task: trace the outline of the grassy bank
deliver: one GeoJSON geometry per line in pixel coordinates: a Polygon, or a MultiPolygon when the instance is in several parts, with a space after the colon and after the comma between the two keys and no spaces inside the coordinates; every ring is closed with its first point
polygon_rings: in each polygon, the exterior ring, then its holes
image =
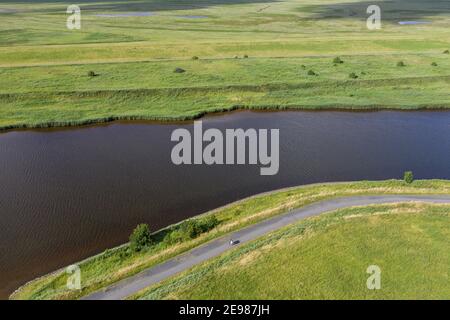
{"type": "Polygon", "coordinates": [[[209,216],[214,214],[219,224],[208,231],[191,238],[180,237],[180,225],[170,226],[154,234],[155,244],[142,252],[132,253],[126,245],[108,250],[100,255],[79,263],[82,276],[82,290],[74,291],[66,289],[67,274],[61,270],[33,281],[22,287],[11,296],[12,299],[75,299],[132,275],[208,241],[244,227],[285,212],[292,209],[301,207],[319,201],[339,197],[355,195],[404,194],[450,194],[450,185],[449,181],[433,180],[416,181],[410,185],[396,179],[387,181],[373,182],[366,181],[362,182],[331,184],[321,184],[299,187],[253,197],[230,205],[205,214],[194,219],[201,222],[209,216]]]}
{"type": "MultiPolygon", "coordinates": [[[[11,92],[0,93],[0,129],[66,126],[107,122],[114,120],[154,120],[167,121],[196,119],[208,113],[227,111],[239,109],[270,110],[292,109],[297,110],[325,110],[329,109],[352,110],[368,110],[391,109],[407,110],[428,109],[448,109],[450,105],[448,93],[450,88],[449,61],[439,57],[421,57],[422,61],[423,76],[418,73],[420,68],[412,67],[399,68],[395,66],[395,59],[386,67],[382,62],[374,63],[370,67],[364,66],[364,59],[358,58],[360,65],[352,64],[349,60],[345,67],[334,67],[330,59],[323,59],[320,65],[316,61],[305,68],[297,67],[290,75],[286,72],[284,79],[278,79],[257,60],[246,63],[236,63],[229,61],[223,64],[240,64],[239,68],[252,70],[246,79],[233,79],[235,73],[229,72],[229,80],[224,72],[215,78],[213,70],[209,73],[204,70],[200,76],[184,65],[191,65],[190,61],[183,65],[189,72],[177,76],[172,72],[176,65],[167,66],[163,74],[151,73],[172,82],[164,85],[163,80],[153,80],[155,84],[168,86],[157,88],[140,88],[138,84],[128,83],[130,87],[119,89],[120,84],[115,80],[107,81],[107,77],[116,78],[114,71],[108,74],[99,67],[95,70],[101,74],[93,79],[89,79],[85,70],[71,71],[78,80],[69,82],[63,91],[51,91],[52,83],[57,82],[62,86],[70,76],[52,77],[47,85],[44,77],[25,75],[22,69],[3,78],[14,84],[14,78],[17,83],[13,88],[18,91],[22,88],[37,90],[40,92],[11,92]],[[397,77],[390,77],[384,73],[398,72],[397,77]],[[356,73],[359,79],[348,79],[351,73],[356,73]],[[318,74],[317,76],[308,76],[309,69],[318,74]],[[439,67],[431,66],[432,61],[438,61],[439,67]],[[40,85],[32,85],[36,81],[40,85]]],[[[270,63],[281,66],[287,64],[273,58],[270,63]]],[[[137,79],[138,83],[146,83],[146,79],[137,79]]],[[[244,71],[240,70],[236,72],[243,77],[244,71]]],[[[278,72],[274,65],[273,74],[278,72]]],[[[199,61],[198,65],[207,63],[199,61]]]]}
{"type": "Polygon", "coordinates": [[[264,237],[196,267],[176,277],[141,292],[133,297],[144,299],[449,299],[450,289],[448,285],[450,257],[448,246],[450,235],[450,205],[443,205],[416,203],[404,203],[347,208],[305,220],[264,237]],[[381,271],[381,290],[368,290],[366,284],[368,278],[367,267],[377,265],[381,271]]]}
{"type": "Polygon", "coordinates": [[[184,1],[170,0],[166,1],[96,2],[82,3],[82,30],[70,31],[63,27],[67,16],[64,12],[69,2],[49,0],[45,2],[6,1],[0,5],[0,129],[66,126],[105,122],[122,119],[160,120],[164,121],[193,119],[208,113],[238,109],[306,109],[310,110],[337,109],[441,109],[450,107],[450,55],[444,53],[450,46],[448,4],[437,0],[407,4],[401,1],[383,1],[383,29],[370,32],[366,27],[366,4],[356,1],[343,3],[337,0],[282,1],[228,1],[212,0],[196,1],[194,5],[184,1]],[[399,20],[426,19],[431,24],[400,26],[399,20]],[[149,16],[119,16],[131,12],[151,12],[149,16]],[[333,63],[335,56],[340,56],[344,63],[333,63]],[[173,73],[176,68],[183,68],[185,73],[173,73]],[[402,60],[406,66],[396,66],[402,60]],[[119,15],[111,18],[103,14],[119,15]],[[91,70],[95,76],[87,76],[91,70]]]}

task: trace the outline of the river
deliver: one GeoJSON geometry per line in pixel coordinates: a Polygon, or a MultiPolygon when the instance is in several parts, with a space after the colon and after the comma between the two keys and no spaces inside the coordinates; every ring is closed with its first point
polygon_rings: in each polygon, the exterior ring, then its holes
{"type": "Polygon", "coordinates": [[[193,123],[170,124],[130,122],[126,123],[116,122],[109,125],[64,129],[13,131],[0,134],[0,297],[5,298],[16,288],[28,280],[127,241],[128,235],[138,223],[146,222],[154,230],[205,211],[254,194],[279,188],[317,182],[401,178],[404,170],[412,170],[417,178],[437,178],[450,179],[450,111],[390,112],[305,112],[301,111],[271,112],[254,112],[245,111],[203,118],[203,128],[259,128],[280,130],[280,168],[276,176],[261,176],[258,165],[201,165],[175,166],[171,160],[171,150],[175,143],[170,141],[171,132],[180,126],[192,130],[193,123]]]}

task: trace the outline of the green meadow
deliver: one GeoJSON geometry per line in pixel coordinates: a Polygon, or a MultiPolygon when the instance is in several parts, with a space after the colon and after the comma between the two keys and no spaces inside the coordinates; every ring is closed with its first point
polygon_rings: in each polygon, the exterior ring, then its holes
{"type": "Polygon", "coordinates": [[[450,289],[448,285],[450,256],[447,244],[450,234],[450,205],[433,205],[421,203],[401,203],[347,208],[308,219],[283,229],[198,266],[176,277],[141,292],[133,297],[143,299],[449,299],[450,289]],[[379,290],[368,290],[367,283],[369,266],[377,266],[381,272],[379,290]]]}
{"type": "Polygon", "coordinates": [[[118,119],[179,120],[193,119],[212,112],[240,109],[408,109],[437,109],[450,107],[450,55],[445,53],[450,47],[450,3],[443,1],[409,1],[403,0],[366,2],[362,1],[316,0],[295,1],[215,0],[191,1],[172,0],[108,1],[80,1],[81,15],[81,30],[66,29],[67,9],[71,1],[29,0],[25,1],[3,1],[0,6],[0,129],[77,125],[109,121],[118,119]],[[368,4],[378,4],[382,9],[382,30],[369,31],[366,26],[368,4]],[[420,25],[399,25],[399,21],[427,21],[420,25]],[[334,63],[335,57],[340,57],[344,63],[334,63]],[[181,68],[186,72],[174,73],[175,68],[181,68]],[[397,66],[401,60],[406,66],[397,66]]]}

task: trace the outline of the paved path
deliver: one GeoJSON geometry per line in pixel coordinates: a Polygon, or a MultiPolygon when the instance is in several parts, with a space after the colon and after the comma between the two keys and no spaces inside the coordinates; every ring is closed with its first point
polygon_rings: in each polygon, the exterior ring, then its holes
{"type": "Polygon", "coordinates": [[[382,195],[384,196],[363,196],[340,198],[328,200],[312,204],[269,219],[250,226],[204,244],[154,267],[148,269],[136,275],[121,281],[101,291],[96,292],[83,298],[89,300],[110,300],[123,299],[143,289],[188,269],[200,263],[217,256],[230,249],[236,247],[229,244],[230,239],[239,240],[239,245],[256,239],[271,232],[305,218],[317,215],[326,212],[348,207],[376,204],[416,201],[434,203],[450,203],[450,195],[432,196],[382,195]]]}

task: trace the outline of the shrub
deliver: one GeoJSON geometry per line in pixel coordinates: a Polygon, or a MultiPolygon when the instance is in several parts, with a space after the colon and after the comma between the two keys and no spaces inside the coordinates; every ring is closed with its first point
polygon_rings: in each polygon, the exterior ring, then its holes
{"type": "Polygon", "coordinates": [[[313,70],[309,70],[307,74],[310,76],[315,76],[316,74],[313,70]]]}
{"type": "Polygon", "coordinates": [[[442,53],[446,54],[450,54],[450,51],[448,50],[446,50],[442,53]]]}
{"type": "Polygon", "coordinates": [[[406,65],[403,61],[399,61],[397,64],[398,67],[405,67],[406,65]]]}
{"type": "Polygon", "coordinates": [[[126,258],[130,257],[131,253],[131,251],[129,247],[125,248],[120,249],[119,254],[119,259],[122,260],[126,259],[126,258]]]}
{"type": "Polygon", "coordinates": [[[152,241],[150,232],[149,227],[147,224],[139,224],[133,231],[131,235],[130,236],[130,247],[132,251],[137,252],[141,251],[143,249],[151,245],[152,241]]]}
{"type": "Polygon", "coordinates": [[[358,75],[357,75],[353,72],[349,74],[349,78],[353,79],[357,79],[358,77],[358,75]]]}
{"type": "Polygon", "coordinates": [[[197,236],[201,234],[201,227],[197,220],[187,220],[182,223],[180,227],[181,233],[185,236],[184,238],[192,239],[197,237],[197,236]]]}
{"type": "Polygon", "coordinates": [[[183,69],[178,67],[176,68],[175,68],[174,72],[177,73],[182,73],[187,72],[183,69]]]}
{"type": "Polygon", "coordinates": [[[204,233],[208,232],[214,228],[220,223],[216,216],[212,215],[204,218],[198,219],[192,219],[184,221],[173,229],[167,236],[164,241],[170,244],[189,240],[193,239],[204,233]]]}
{"type": "Polygon", "coordinates": [[[433,62],[432,61],[431,66],[437,66],[439,65],[435,62],[433,62]]]}
{"type": "Polygon", "coordinates": [[[203,219],[203,221],[201,221],[201,226],[202,232],[207,232],[211,230],[216,227],[220,223],[216,216],[214,214],[203,219]]]}
{"type": "Polygon", "coordinates": [[[340,57],[336,57],[333,59],[333,63],[336,64],[343,64],[344,62],[340,57]]]}
{"type": "Polygon", "coordinates": [[[194,56],[193,55],[192,60],[197,60],[200,58],[198,56],[194,56]]]}
{"type": "Polygon", "coordinates": [[[406,171],[404,174],[404,181],[409,184],[410,184],[414,181],[414,177],[412,172],[410,171],[406,171]]]}
{"type": "Polygon", "coordinates": [[[244,58],[248,58],[249,57],[246,53],[243,57],[244,58]]]}
{"type": "Polygon", "coordinates": [[[302,70],[303,69],[306,69],[306,66],[305,65],[301,65],[302,70]]]}
{"type": "Polygon", "coordinates": [[[90,77],[94,77],[98,75],[94,72],[94,71],[90,71],[86,74],[90,77]]]}
{"type": "Polygon", "coordinates": [[[173,230],[169,233],[168,233],[164,239],[164,242],[170,245],[171,244],[177,243],[186,240],[184,234],[180,231],[182,230],[175,229],[177,230],[173,230]]]}

